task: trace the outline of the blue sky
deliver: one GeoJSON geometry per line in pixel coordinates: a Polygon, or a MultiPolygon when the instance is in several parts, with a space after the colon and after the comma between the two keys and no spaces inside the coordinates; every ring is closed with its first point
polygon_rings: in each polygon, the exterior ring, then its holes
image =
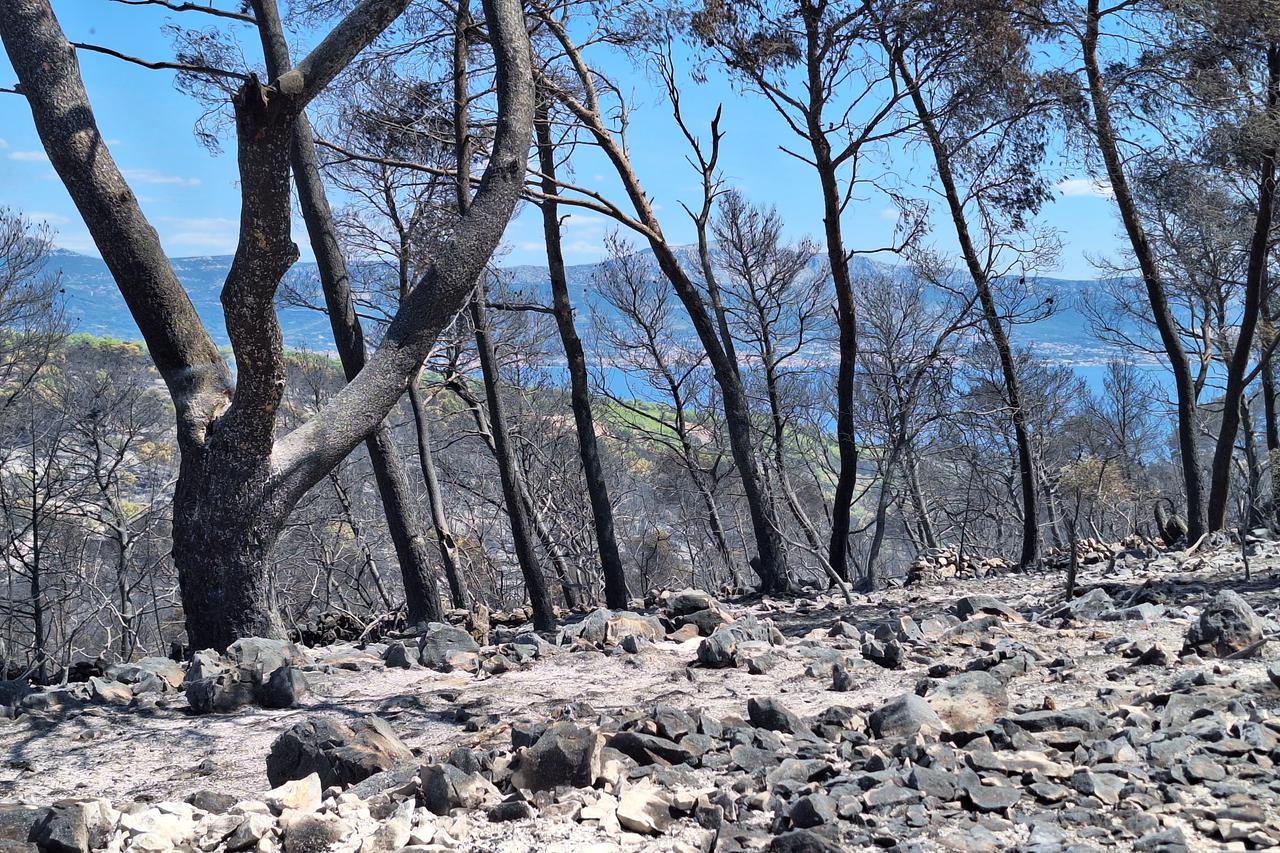
{"type": "MultiPolygon", "coordinates": [[[[233,251],[239,207],[232,147],[214,156],[197,142],[192,130],[203,108],[173,87],[173,74],[147,70],[104,55],[81,53],[80,62],[98,121],[111,149],[171,256],[226,254],[233,251]]],[[[718,104],[724,104],[724,177],[755,202],[776,205],[793,237],[819,233],[821,226],[820,199],[812,169],[777,149],[794,141],[769,105],[715,77],[704,84],[685,86],[686,115],[706,125],[718,104]]],[[[0,205],[15,207],[55,228],[57,245],[80,252],[97,254],[78,215],[47,161],[22,98],[0,94],[0,205]]],[[[639,175],[658,206],[669,240],[691,243],[694,234],[678,202],[697,198],[696,175],[685,162],[686,148],[650,78],[619,63],[609,69],[632,90],[631,150],[639,175]]],[[[1085,176],[1082,164],[1059,164],[1057,200],[1043,212],[1043,223],[1059,230],[1064,246],[1058,270],[1046,271],[1066,278],[1090,278],[1097,274],[1089,258],[1117,251],[1117,222],[1111,202],[1085,176]]],[[[98,43],[148,59],[171,59],[172,48],[162,28],[166,22],[208,24],[203,16],[182,15],[160,8],[125,6],[102,0],[54,0],[54,8],[71,40],[98,43]]],[[[896,220],[885,198],[870,194],[851,204],[844,223],[851,250],[885,244],[896,220]]],[[[598,213],[576,213],[566,222],[566,254],[570,264],[596,261],[604,255],[603,237],[613,226],[598,213]]],[[[504,263],[544,264],[540,225],[535,211],[524,210],[508,229],[504,263]]],[[[898,152],[893,167],[919,194],[928,195],[928,169],[909,152],[898,152]]],[[[574,180],[613,192],[615,187],[602,163],[580,162],[574,180]]],[[[257,44],[247,26],[228,21],[222,24],[243,34],[246,56],[257,58],[257,44]]],[[[947,222],[937,221],[930,237],[941,249],[951,249],[947,222]]],[[[14,74],[0,53],[0,85],[12,85],[14,74]]],[[[313,39],[312,33],[294,33],[295,52],[313,39]]],[[[295,228],[295,239],[306,256],[305,237],[295,228]]]]}

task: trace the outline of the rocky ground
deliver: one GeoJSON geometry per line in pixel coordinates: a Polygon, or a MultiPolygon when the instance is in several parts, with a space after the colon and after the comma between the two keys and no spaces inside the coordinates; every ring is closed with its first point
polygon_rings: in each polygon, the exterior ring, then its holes
{"type": "Polygon", "coordinates": [[[10,716],[0,722],[0,847],[27,850],[215,850],[299,853],[455,850],[496,851],[733,850],[1224,850],[1280,847],[1280,657],[1280,545],[1256,545],[1247,582],[1237,549],[1124,556],[1083,568],[1076,598],[1065,602],[1060,574],[1010,574],[889,590],[847,602],[839,595],[725,602],[692,591],[653,597],[644,615],[596,613],[545,639],[518,628],[434,626],[426,636],[373,644],[303,648],[267,641],[245,641],[225,658],[203,652],[188,666],[152,658],[84,684],[31,693],[3,684],[10,716]]]}

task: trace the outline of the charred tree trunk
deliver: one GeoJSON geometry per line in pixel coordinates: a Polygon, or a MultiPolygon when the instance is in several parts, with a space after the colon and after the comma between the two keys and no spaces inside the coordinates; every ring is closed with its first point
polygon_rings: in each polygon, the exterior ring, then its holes
{"type": "MultiPolygon", "coordinates": [[[[1249,252],[1245,286],[1245,300],[1236,345],[1228,364],[1226,388],[1224,392],[1222,421],[1211,465],[1208,529],[1215,531],[1224,529],[1230,488],[1231,467],[1246,388],[1246,375],[1253,350],[1253,338],[1265,293],[1272,242],[1272,227],[1276,197],[1276,149],[1272,145],[1263,152],[1259,173],[1257,208],[1249,252]]],[[[1280,101],[1280,46],[1272,43],[1267,50],[1268,83],[1267,111],[1274,116],[1280,101]]]]}
{"type": "Polygon", "coordinates": [[[271,583],[269,555],[288,510],[273,491],[267,458],[245,460],[239,453],[226,453],[216,446],[184,454],[173,502],[172,553],[179,580],[188,632],[193,649],[212,648],[222,650],[241,637],[284,637],[286,633],[271,583]]]}
{"type": "Polygon", "coordinates": [[[412,296],[390,323],[384,340],[355,379],[327,401],[315,415],[285,436],[275,436],[287,367],[274,299],[280,281],[298,255],[291,239],[289,162],[296,120],[308,103],[405,9],[408,0],[362,0],[307,57],[266,86],[251,76],[234,95],[242,204],[239,243],[220,300],[238,371],[234,388],[227,365],[195,311],[97,127],[74,54],[47,0],[13,0],[0,5],[0,34],[50,160],[82,216],[137,324],[174,404],[181,463],[173,513],[173,548],[192,647],[222,647],[247,634],[283,636],[284,628],[272,594],[269,551],[296,503],[376,428],[399,399],[439,333],[461,307],[500,238],[521,191],[533,116],[531,55],[521,8],[514,0],[485,0],[494,64],[499,121],[472,214],[463,217],[442,253],[449,263],[430,262],[412,296]]]}
{"type": "Polygon", "coordinates": [[[562,250],[558,206],[553,197],[557,192],[555,153],[548,116],[548,104],[542,99],[535,127],[542,190],[549,197],[540,202],[555,320],[565,353],[578,445],[593,518],[593,526],[604,578],[606,605],[612,609],[626,609],[629,601],[625,572],[616,542],[614,516],[596,437],[584,348],[575,327],[562,250]]]}
{"type": "Polygon", "coordinates": [[[499,471],[506,510],[511,528],[515,551],[533,610],[535,628],[540,631],[554,630],[555,620],[551,597],[534,542],[534,533],[522,495],[523,489],[519,468],[510,439],[500,390],[496,356],[485,312],[486,289],[481,281],[469,308],[474,326],[489,412],[489,423],[493,438],[495,455],[499,471]]]}
{"type": "Polygon", "coordinates": [[[428,419],[417,378],[409,384],[408,394],[414,418],[419,460],[438,550],[450,590],[451,603],[456,608],[469,608],[471,600],[471,595],[461,570],[461,562],[459,550],[444,508],[443,499],[430,442],[430,431],[428,419]]]}
{"type": "Polygon", "coordinates": [[[1130,188],[1111,115],[1110,101],[1097,57],[1097,47],[1100,25],[1100,0],[1088,0],[1086,29],[1082,39],[1083,56],[1094,119],[1093,135],[1099,147],[1120,215],[1142,275],[1155,322],[1174,378],[1177,398],[1178,442],[1186,497],[1189,541],[1197,541],[1207,530],[1207,517],[1203,501],[1200,463],[1197,446],[1197,395],[1189,361],[1170,308],[1162,277],[1135,199],[1130,188]]]}
{"type": "Polygon", "coordinates": [[[933,153],[936,167],[965,262],[977,292],[987,330],[998,356],[1015,438],[1022,513],[1022,541],[1019,565],[1024,569],[1033,564],[1039,557],[1039,534],[1036,481],[1030,435],[1022,402],[1020,385],[1010,343],[992,293],[988,272],[982,263],[970,232],[962,198],[951,168],[951,157],[924,96],[900,55],[896,61],[905,84],[909,87],[912,101],[933,153]]]}
{"type": "MultiPolygon", "coordinates": [[[[319,161],[310,125],[304,112],[295,123],[291,162],[301,210],[316,262],[335,343],[347,381],[353,380],[364,366],[366,356],[363,331],[352,300],[349,271],[338,241],[337,229],[320,174],[319,161]]],[[[389,427],[384,420],[365,441],[384,510],[387,526],[397,554],[406,596],[407,614],[411,623],[444,621],[438,590],[438,580],[431,565],[402,464],[389,427]]],[[[275,78],[291,68],[288,49],[275,0],[254,0],[253,6],[270,76],[275,78]]]]}

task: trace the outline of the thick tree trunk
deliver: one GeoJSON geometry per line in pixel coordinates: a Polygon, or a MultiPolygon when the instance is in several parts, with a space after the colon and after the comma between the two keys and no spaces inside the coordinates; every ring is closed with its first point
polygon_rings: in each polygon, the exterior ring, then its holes
{"type": "Polygon", "coordinates": [[[1111,115],[1110,101],[1097,57],[1100,20],[1100,0],[1088,0],[1086,27],[1082,40],[1082,50],[1094,120],[1093,135],[1099,147],[1119,212],[1143,278],[1154,319],[1174,377],[1177,398],[1178,440],[1187,508],[1188,540],[1194,542],[1207,530],[1207,515],[1204,508],[1197,438],[1197,398],[1189,361],[1170,308],[1161,274],[1125,172],[1111,115]]]}
{"type": "Polygon", "coordinates": [[[303,60],[267,87],[251,77],[234,96],[242,202],[239,244],[220,300],[238,371],[233,392],[227,364],[213,344],[100,134],[74,56],[47,0],[11,0],[0,5],[0,34],[50,160],[70,194],[141,330],[175,407],[181,464],[174,508],[174,549],[192,646],[224,647],[239,636],[283,633],[267,574],[268,552],[295,503],[374,430],[402,395],[442,328],[454,318],[501,238],[521,191],[533,116],[531,53],[521,6],[512,0],[485,0],[498,108],[496,131],[474,206],[461,220],[440,256],[449,263],[431,262],[360,374],[292,433],[275,438],[276,418],[286,381],[285,358],[273,296],[296,253],[290,237],[289,159],[294,121],[309,102],[403,11],[409,0],[363,0],[303,60]]]}
{"type": "Polygon", "coordinates": [[[222,452],[214,446],[183,455],[173,503],[173,559],[178,573],[188,633],[193,649],[213,648],[221,651],[237,639],[248,636],[283,638],[286,632],[271,583],[269,555],[290,507],[283,506],[273,487],[267,459],[245,460],[241,454],[222,452]]]}
{"type": "MultiPolygon", "coordinates": [[[[562,250],[558,206],[552,198],[541,201],[541,209],[555,319],[565,353],[579,450],[593,518],[593,524],[604,580],[606,605],[614,610],[628,608],[629,598],[625,573],[616,540],[614,517],[596,437],[584,348],[575,327],[562,250]]],[[[543,191],[548,197],[557,195],[555,154],[547,112],[548,107],[544,99],[540,104],[535,129],[543,191]]]]}
{"type": "MultiPolygon", "coordinates": [[[[318,157],[310,123],[303,113],[295,123],[291,163],[300,206],[315,257],[335,343],[348,382],[364,367],[366,355],[362,328],[353,303],[349,272],[339,244],[336,226],[320,174],[318,157]]],[[[384,421],[365,441],[383,506],[387,526],[397,554],[406,596],[407,613],[410,623],[443,622],[438,586],[402,465],[388,425],[384,421]]],[[[253,5],[269,73],[273,79],[291,68],[288,48],[275,0],[254,0],[253,5]]]]}

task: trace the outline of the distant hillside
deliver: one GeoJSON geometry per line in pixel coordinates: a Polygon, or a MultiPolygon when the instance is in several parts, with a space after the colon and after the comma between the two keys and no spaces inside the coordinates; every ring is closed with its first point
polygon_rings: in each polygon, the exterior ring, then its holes
{"type": "MultiPolygon", "coordinates": [[[[68,314],[78,331],[124,339],[137,339],[140,335],[112,278],[101,259],[57,249],[50,265],[61,272],[68,314]]],[[[1058,311],[1049,319],[1015,329],[1015,343],[1030,347],[1055,362],[1080,368],[1087,376],[1107,360],[1109,350],[1092,339],[1077,308],[1078,296],[1092,285],[1093,281],[1041,278],[1033,284],[1037,291],[1053,298],[1058,311]]],[[[219,296],[232,256],[176,257],[171,263],[217,343],[227,344],[219,296]]],[[[327,318],[313,309],[282,305],[281,322],[288,347],[323,352],[333,350],[327,318]]],[[[510,286],[530,298],[549,302],[549,286],[545,267],[521,264],[503,270],[510,286]]],[[[591,297],[592,283],[599,264],[571,265],[567,270],[572,296],[583,309],[591,297]]],[[[314,263],[300,263],[289,273],[292,281],[302,284],[317,276],[314,263]]],[[[580,312],[580,322],[590,322],[590,312],[580,312]]],[[[874,261],[856,259],[866,267],[874,267],[874,261]]]]}

